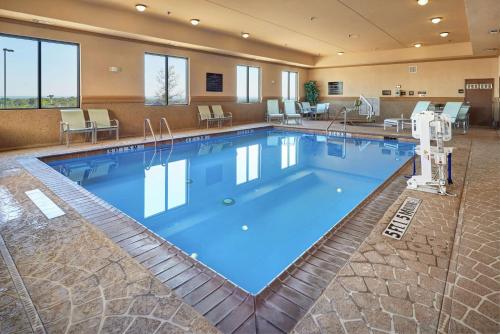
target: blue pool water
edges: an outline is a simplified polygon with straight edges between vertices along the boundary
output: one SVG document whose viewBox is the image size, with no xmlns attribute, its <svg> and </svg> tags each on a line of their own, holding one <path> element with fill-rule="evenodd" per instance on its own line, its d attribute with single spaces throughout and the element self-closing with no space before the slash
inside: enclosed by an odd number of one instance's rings
<svg viewBox="0 0 500 334">
<path fill-rule="evenodd" d="M 164 238 L 254 295 L 260 291 L 409 159 L 413 156 L 413 144 L 390 141 L 341 138 L 327 138 L 319 135 L 271 130 L 261 130 L 249 134 L 220 137 L 196 142 L 175 144 L 172 152 L 168 146 L 158 151 L 148 148 L 52 162 L 51 166 L 99 197 L 121 210 Z"/>
</svg>

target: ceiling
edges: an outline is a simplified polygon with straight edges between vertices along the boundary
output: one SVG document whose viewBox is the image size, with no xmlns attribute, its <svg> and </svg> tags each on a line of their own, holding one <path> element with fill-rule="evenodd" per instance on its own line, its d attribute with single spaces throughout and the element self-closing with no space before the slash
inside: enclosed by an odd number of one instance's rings
<svg viewBox="0 0 500 334">
<path fill-rule="evenodd" d="M 430 0 L 427 6 L 419 6 L 415 0 L 22 0 L 2 0 L 0 7 L 0 18 L 49 24 L 54 28 L 66 28 L 234 56 L 255 60 L 268 61 L 303 67 L 330 67 L 461 58 L 500 55 L 500 34 L 488 34 L 490 29 L 500 29 L 500 0 Z M 134 8 L 138 2 L 149 6 L 145 12 L 140 13 Z M 443 17 L 442 23 L 434 24 L 430 23 L 431 17 Z M 200 25 L 195 27 L 188 22 L 193 18 L 201 19 Z M 247 41 L 240 36 L 243 31 L 251 34 Z M 445 30 L 450 35 L 444 39 L 438 35 Z M 412 47 L 416 42 L 424 44 L 421 48 Z M 341 51 L 346 53 L 341 57 L 336 54 Z"/>
<path fill-rule="evenodd" d="M 434 45 L 469 41 L 467 22 L 463 0 L 431 0 L 427 6 L 418 6 L 415 0 L 250 0 L 140 0 L 149 7 L 143 15 L 150 15 L 189 24 L 191 18 L 201 19 L 200 29 L 208 29 L 237 36 L 244 32 L 250 33 L 252 39 L 263 42 L 322 56 L 335 54 L 339 51 L 350 52 L 363 52 L 411 47 L 415 43 L 419 42 L 425 45 Z M 138 0 L 80 0 L 102 6 L 108 6 L 133 11 Z M 431 17 L 443 17 L 443 21 L 436 25 L 430 22 Z M 443 31 L 451 32 L 448 38 L 443 38 L 438 35 Z"/>
</svg>

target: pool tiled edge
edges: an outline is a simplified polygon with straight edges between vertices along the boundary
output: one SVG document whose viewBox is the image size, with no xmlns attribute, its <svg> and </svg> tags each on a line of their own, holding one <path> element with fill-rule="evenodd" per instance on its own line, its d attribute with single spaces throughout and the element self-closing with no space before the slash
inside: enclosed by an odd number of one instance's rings
<svg viewBox="0 0 500 334">
<path fill-rule="evenodd" d="M 373 193 L 339 224 L 329 232 L 276 280 L 260 294 L 255 297 L 235 286 L 223 277 L 195 261 L 175 246 L 164 240 L 128 216 L 72 182 L 36 158 L 26 158 L 18 160 L 29 172 L 40 180 L 56 194 L 151 272 L 162 282 L 224 332 L 261 332 L 266 333 L 290 331 L 312 305 L 365 238 L 369 234 L 376 223 L 404 189 L 405 183 L 401 177 L 397 178 L 408 165 L 404 166 Z"/>
</svg>

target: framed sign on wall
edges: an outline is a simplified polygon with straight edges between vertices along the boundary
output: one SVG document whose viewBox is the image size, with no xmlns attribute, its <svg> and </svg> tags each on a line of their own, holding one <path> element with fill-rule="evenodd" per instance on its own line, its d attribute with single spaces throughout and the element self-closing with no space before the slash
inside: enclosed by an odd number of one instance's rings
<svg viewBox="0 0 500 334">
<path fill-rule="evenodd" d="M 217 73 L 206 73 L 206 91 L 209 92 L 222 92 L 223 90 L 223 74 Z"/>
</svg>

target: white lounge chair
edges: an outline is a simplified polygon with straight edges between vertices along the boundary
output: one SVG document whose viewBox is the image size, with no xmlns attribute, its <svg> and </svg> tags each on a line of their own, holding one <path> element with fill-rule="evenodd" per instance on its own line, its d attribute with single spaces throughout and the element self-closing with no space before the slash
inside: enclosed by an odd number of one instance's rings
<svg viewBox="0 0 500 334">
<path fill-rule="evenodd" d="M 410 119 L 400 118 L 390 118 L 384 120 L 384 130 L 385 130 L 387 126 L 396 126 L 397 128 L 397 133 L 401 129 L 399 128 L 404 129 L 404 124 L 411 125 L 411 117 Z M 414 108 L 413 113 L 412 111 L 412 116 L 417 114 L 418 113 L 429 109 L 431 102 L 429 101 L 418 101 Z"/>
<path fill-rule="evenodd" d="M 463 128 L 463 133 L 466 133 L 469 127 L 470 106 L 471 105 L 465 104 L 463 104 L 460 110 L 456 119 L 455 125 L 459 128 L 460 124 L 461 124 Z"/>
<path fill-rule="evenodd" d="M 224 121 L 228 121 L 230 122 L 230 126 L 232 126 L 232 115 L 230 112 L 224 113 L 221 105 L 213 105 L 211 106 L 214 117 L 216 119 L 219 121 L 219 127 Z"/>
<path fill-rule="evenodd" d="M 284 103 L 284 112 L 287 125 L 290 119 L 294 120 L 298 123 L 302 124 L 302 115 L 296 112 L 295 101 L 293 100 L 285 100 Z"/>
<path fill-rule="evenodd" d="M 80 133 L 91 134 L 92 143 L 95 143 L 96 132 L 95 130 L 94 123 L 85 120 L 84 114 L 82 109 L 61 109 L 60 112 L 61 112 L 60 133 L 60 142 L 63 143 L 63 138 L 66 134 L 66 145 L 69 146 L 70 145 L 71 135 L 73 133 Z"/>
<path fill-rule="evenodd" d="M 284 115 L 280 113 L 279 107 L 279 103 L 277 99 L 273 99 L 271 100 L 267 100 L 267 107 L 266 120 L 267 122 L 271 122 L 272 120 L 277 119 L 282 123 L 283 123 Z"/>
<path fill-rule="evenodd" d="M 461 107 L 462 109 L 463 103 L 461 102 L 447 102 L 444 107 L 442 114 L 445 115 L 449 116 L 450 119 L 452 124 L 456 123 Z"/>
<path fill-rule="evenodd" d="M 316 106 L 316 111 L 314 112 L 315 118 L 320 118 L 325 115 L 327 115 L 328 110 L 327 109 L 327 104 L 325 103 L 318 103 Z"/>
<path fill-rule="evenodd" d="M 300 102 L 300 109 L 303 115 L 306 116 L 310 116 L 314 115 L 314 113 L 312 107 L 311 107 L 309 102 Z"/>
<path fill-rule="evenodd" d="M 97 142 L 97 133 L 100 131 L 106 131 L 111 132 L 115 130 L 116 140 L 119 140 L 119 121 L 116 119 L 110 119 L 108 109 L 88 109 L 89 119 L 94 124 L 96 135 L 95 141 Z"/>
<path fill-rule="evenodd" d="M 199 126 L 201 126 L 201 123 L 205 121 L 206 123 L 207 129 L 211 123 L 219 122 L 216 118 L 212 117 L 212 115 L 210 111 L 209 106 L 201 105 L 202 106 L 198 106 L 198 116 Z"/>
</svg>

